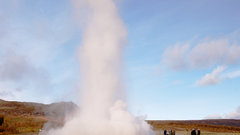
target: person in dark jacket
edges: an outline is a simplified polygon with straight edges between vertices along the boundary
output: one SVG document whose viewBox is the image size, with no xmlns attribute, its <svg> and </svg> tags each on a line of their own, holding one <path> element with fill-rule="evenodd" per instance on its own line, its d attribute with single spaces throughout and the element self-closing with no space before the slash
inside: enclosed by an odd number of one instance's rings
<svg viewBox="0 0 240 135">
<path fill-rule="evenodd" d="M 196 135 L 196 131 L 197 130 L 193 129 L 192 128 L 191 135 Z"/>
<path fill-rule="evenodd" d="M 4 117 L 2 116 L 0 116 L 0 127 L 2 125 L 4 121 Z"/>
<path fill-rule="evenodd" d="M 164 135 L 167 135 L 167 130 L 164 130 Z"/>
<path fill-rule="evenodd" d="M 200 129 L 197 129 L 197 135 L 200 135 Z"/>
</svg>

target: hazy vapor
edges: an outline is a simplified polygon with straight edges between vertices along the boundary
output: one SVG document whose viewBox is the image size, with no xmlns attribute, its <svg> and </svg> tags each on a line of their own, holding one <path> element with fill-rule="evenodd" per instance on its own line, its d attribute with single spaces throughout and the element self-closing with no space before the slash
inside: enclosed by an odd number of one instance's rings
<svg viewBox="0 0 240 135">
<path fill-rule="evenodd" d="M 147 135 L 152 134 L 150 126 L 141 118 L 137 118 L 127 111 L 127 104 L 123 100 L 121 94 L 124 93 L 122 81 L 122 59 L 123 51 L 127 38 L 127 32 L 114 4 L 113 0 L 86 0 L 81 3 L 77 0 L 72 2 L 75 4 L 85 4 L 84 6 L 80 5 L 74 7 L 87 7 L 87 15 L 81 19 L 86 19 L 84 21 L 86 26 L 83 29 L 83 37 L 82 44 L 79 49 L 79 60 L 81 65 L 82 83 L 82 88 L 79 95 L 81 109 L 77 115 L 66 123 L 63 128 L 55 130 L 49 131 L 47 135 L 122 135 Z"/>
</svg>

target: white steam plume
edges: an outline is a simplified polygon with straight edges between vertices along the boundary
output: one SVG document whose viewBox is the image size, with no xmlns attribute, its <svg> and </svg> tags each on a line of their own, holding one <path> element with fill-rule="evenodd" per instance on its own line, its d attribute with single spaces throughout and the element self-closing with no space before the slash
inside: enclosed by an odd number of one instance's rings
<svg viewBox="0 0 240 135">
<path fill-rule="evenodd" d="M 66 123 L 63 128 L 50 131 L 45 134 L 52 135 L 149 135 L 153 133 L 149 125 L 141 118 L 137 118 L 127 111 L 127 104 L 117 95 L 123 91 L 121 82 L 122 56 L 123 54 L 124 44 L 127 38 L 127 32 L 121 19 L 117 12 L 117 10 L 113 0 L 85 0 L 88 7 L 88 14 L 86 18 L 87 26 L 84 28 L 82 45 L 80 48 L 79 57 L 82 69 L 83 86 L 83 90 L 80 94 L 81 111 L 72 119 Z"/>
</svg>

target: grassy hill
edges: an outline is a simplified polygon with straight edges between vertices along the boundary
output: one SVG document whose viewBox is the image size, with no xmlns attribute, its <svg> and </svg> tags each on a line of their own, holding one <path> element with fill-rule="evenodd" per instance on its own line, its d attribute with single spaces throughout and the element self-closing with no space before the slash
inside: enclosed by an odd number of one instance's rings
<svg viewBox="0 0 240 135">
<path fill-rule="evenodd" d="M 42 129 L 45 123 L 48 122 L 52 124 L 54 126 L 62 126 L 66 115 L 74 111 L 77 107 L 74 103 L 70 102 L 62 102 L 50 104 L 44 104 L 36 103 L 24 102 L 8 101 L 0 100 L 0 117 L 4 117 L 4 122 L 0 127 L 0 134 L 17 134 L 30 133 L 35 134 L 33 133 L 38 133 L 40 129 Z"/>
</svg>

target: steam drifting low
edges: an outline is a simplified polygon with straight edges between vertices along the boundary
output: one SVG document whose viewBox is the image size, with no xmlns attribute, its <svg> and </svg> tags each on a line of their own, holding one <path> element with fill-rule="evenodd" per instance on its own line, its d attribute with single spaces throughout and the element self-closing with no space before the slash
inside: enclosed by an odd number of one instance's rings
<svg viewBox="0 0 240 135">
<path fill-rule="evenodd" d="M 80 99 L 81 109 L 74 118 L 65 123 L 64 128 L 52 130 L 47 133 L 49 135 L 148 135 L 153 134 L 150 127 L 143 119 L 134 117 L 132 114 L 127 111 L 127 105 L 121 97 L 121 93 L 123 93 L 122 76 L 122 58 L 124 46 L 127 36 L 127 32 L 121 19 L 117 12 L 116 6 L 112 0 L 85 0 L 83 2 L 85 7 L 88 7 L 87 14 L 84 18 L 86 22 L 86 26 L 83 30 L 83 40 L 79 50 L 79 60 L 81 65 L 83 85 L 80 95 Z M 79 2 L 73 1 L 74 4 L 79 4 Z"/>
</svg>

